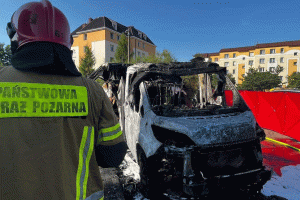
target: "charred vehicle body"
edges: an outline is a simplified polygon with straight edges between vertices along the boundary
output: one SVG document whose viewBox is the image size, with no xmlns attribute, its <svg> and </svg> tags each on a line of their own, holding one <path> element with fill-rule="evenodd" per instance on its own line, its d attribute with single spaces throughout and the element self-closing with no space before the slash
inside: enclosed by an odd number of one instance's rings
<svg viewBox="0 0 300 200">
<path fill-rule="evenodd" d="M 176 195 L 193 197 L 204 196 L 221 191 L 228 191 L 238 188 L 255 193 L 261 190 L 263 185 L 271 178 L 271 172 L 264 167 L 260 142 L 265 136 L 263 130 L 259 128 L 251 111 L 247 106 L 235 87 L 226 75 L 226 68 L 214 63 L 195 60 L 191 62 L 164 64 L 141 63 L 129 66 L 120 64 L 104 64 L 89 77 L 93 79 L 101 78 L 111 85 L 111 89 L 117 100 L 118 114 L 122 129 L 126 136 L 128 146 L 140 166 L 141 187 L 146 197 L 151 198 L 152 193 L 165 192 L 165 189 L 170 187 L 177 191 Z"/>
</svg>

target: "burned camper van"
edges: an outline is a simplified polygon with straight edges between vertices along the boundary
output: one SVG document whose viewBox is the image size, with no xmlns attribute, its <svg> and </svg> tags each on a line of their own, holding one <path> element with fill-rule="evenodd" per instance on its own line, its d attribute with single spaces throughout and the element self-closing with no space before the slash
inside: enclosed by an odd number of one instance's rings
<svg viewBox="0 0 300 200">
<path fill-rule="evenodd" d="M 142 63 L 133 65 L 111 64 L 106 64 L 102 66 L 92 74 L 91 78 L 95 79 L 99 77 L 111 84 L 112 93 L 117 98 L 118 115 L 122 129 L 125 134 L 128 146 L 140 166 L 141 186 L 144 195 L 149 198 L 158 192 L 165 192 L 166 188 L 173 188 L 177 196 L 189 196 L 194 197 L 212 194 L 221 191 L 228 191 L 238 188 L 255 193 L 261 190 L 263 185 L 270 179 L 271 173 L 264 168 L 260 141 L 264 139 L 264 132 L 259 128 L 251 111 L 247 106 L 235 87 L 226 75 L 226 68 L 217 64 L 195 60 L 191 62 L 179 62 L 168 64 L 158 64 Z"/>
</svg>

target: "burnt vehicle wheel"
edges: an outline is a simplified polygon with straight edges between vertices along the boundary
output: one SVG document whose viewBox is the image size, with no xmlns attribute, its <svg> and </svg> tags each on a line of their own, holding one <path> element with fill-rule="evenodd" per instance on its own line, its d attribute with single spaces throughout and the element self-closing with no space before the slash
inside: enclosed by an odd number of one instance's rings
<svg viewBox="0 0 300 200">
<path fill-rule="evenodd" d="M 140 167 L 140 177 L 141 179 L 139 188 L 142 194 L 147 198 L 152 199 L 156 199 L 161 196 L 162 196 L 164 191 L 165 187 L 163 184 L 163 177 L 160 176 L 158 172 L 159 168 L 159 162 L 157 159 L 153 158 L 149 158 L 147 159 L 145 154 L 143 150 L 139 147 L 137 152 L 138 160 L 138 164 Z"/>
</svg>

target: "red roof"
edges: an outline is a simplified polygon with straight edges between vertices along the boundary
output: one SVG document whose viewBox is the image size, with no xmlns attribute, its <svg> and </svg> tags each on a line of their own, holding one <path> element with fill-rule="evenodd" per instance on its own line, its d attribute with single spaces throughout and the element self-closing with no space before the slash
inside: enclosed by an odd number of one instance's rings
<svg viewBox="0 0 300 200">
<path fill-rule="evenodd" d="M 288 41 L 272 43 L 268 43 L 258 44 L 254 46 L 239 47 L 233 48 L 229 48 L 221 49 L 219 52 L 219 53 L 214 53 L 208 54 L 207 55 L 212 56 L 218 55 L 220 53 L 229 52 L 246 52 L 248 51 L 257 49 L 262 48 L 278 47 L 285 46 L 300 46 L 300 40 L 295 40 L 297 41 Z M 205 55 L 207 54 L 202 54 Z"/>
</svg>

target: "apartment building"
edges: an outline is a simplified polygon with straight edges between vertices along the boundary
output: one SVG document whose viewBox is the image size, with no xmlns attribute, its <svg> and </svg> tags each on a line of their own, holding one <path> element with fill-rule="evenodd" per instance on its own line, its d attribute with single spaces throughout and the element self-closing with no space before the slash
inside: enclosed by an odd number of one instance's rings
<svg viewBox="0 0 300 200">
<path fill-rule="evenodd" d="M 73 60 L 77 68 L 78 68 L 80 64 L 80 60 L 84 55 L 86 46 L 88 46 L 91 48 L 96 60 L 95 68 L 106 62 L 111 62 L 113 59 L 122 33 L 128 30 L 130 33 L 130 48 L 134 53 L 134 58 L 141 56 L 147 56 L 150 54 L 155 54 L 156 50 L 156 47 L 149 37 L 144 33 L 142 31 L 138 30 L 132 26 L 127 27 L 123 25 L 104 16 L 95 19 L 89 18 L 87 23 L 84 23 L 71 33 L 74 41 L 71 49 L 73 52 Z"/>
<path fill-rule="evenodd" d="M 227 72 L 232 74 L 236 81 L 236 83 L 241 84 L 243 80 L 240 80 L 248 71 L 250 67 L 256 68 L 261 72 L 269 71 L 274 72 L 275 68 L 279 65 L 285 69 L 279 75 L 283 83 L 287 82 L 287 76 L 291 75 L 294 72 L 300 72 L 299 57 L 300 59 L 300 40 L 295 41 L 289 41 L 272 43 L 268 43 L 258 44 L 254 46 L 221 49 L 218 53 L 210 53 L 204 54 L 207 60 L 218 63 L 219 65 L 227 68 Z"/>
</svg>

